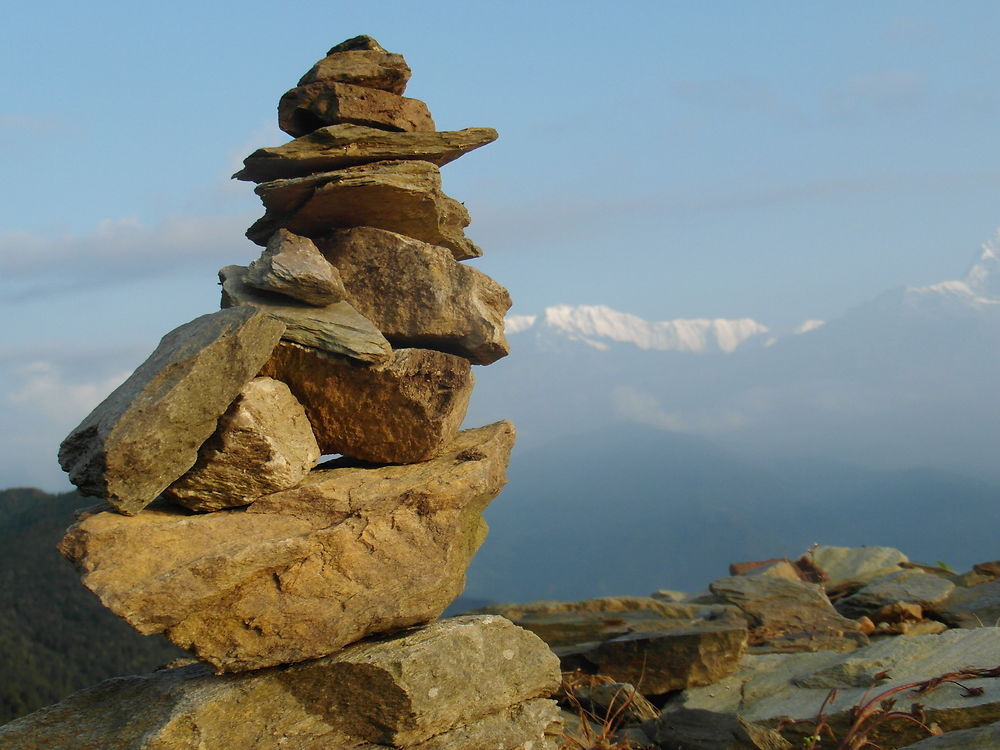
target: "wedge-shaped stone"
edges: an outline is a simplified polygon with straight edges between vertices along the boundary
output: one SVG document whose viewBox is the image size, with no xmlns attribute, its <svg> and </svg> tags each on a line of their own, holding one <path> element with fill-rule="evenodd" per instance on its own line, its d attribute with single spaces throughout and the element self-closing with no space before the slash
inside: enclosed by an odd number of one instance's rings
<svg viewBox="0 0 1000 750">
<path fill-rule="evenodd" d="M 504 334 L 504 316 L 512 303 L 507 290 L 484 273 L 456 261 L 447 249 L 387 231 L 368 227 L 336 231 L 316 241 L 326 258 L 338 269 L 347 291 L 349 301 L 359 312 L 372 321 L 393 345 L 428 348 L 463 356 L 478 364 L 489 364 L 506 355 L 510 350 Z"/>
<path fill-rule="evenodd" d="M 315 306 L 326 306 L 344 300 L 346 293 L 338 272 L 320 253 L 311 240 L 281 229 L 272 236 L 260 257 L 250 263 L 245 279 L 246 283 L 259 290 L 281 294 Z"/>
<path fill-rule="evenodd" d="M 283 339 L 366 363 L 378 363 L 387 361 L 391 353 L 390 345 L 374 325 L 345 301 L 321 307 L 307 304 L 284 296 L 258 290 L 246 283 L 248 268 L 240 266 L 228 266 L 218 271 L 222 285 L 222 308 L 249 306 L 263 310 L 286 325 Z"/>
<path fill-rule="evenodd" d="M 282 96 L 278 105 L 279 128 L 293 137 L 305 135 L 323 126 L 344 123 L 350 123 L 394 131 L 434 131 L 435 125 L 426 104 L 420 100 L 404 97 L 382 90 L 328 80 L 321 80 L 291 89 Z"/>
<path fill-rule="evenodd" d="M 136 514 L 195 463 L 200 446 L 215 431 L 218 419 L 270 355 L 285 329 L 284 323 L 252 306 L 204 315 L 168 333 L 145 362 L 81 422 L 62 443 L 59 453 L 60 464 L 83 494 L 102 497 L 121 513 Z"/>
<path fill-rule="evenodd" d="M 318 748 L 372 750 L 383 747 L 435 750 L 506 747 L 541 739 L 557 714 L 553 702 L 543 699 L 559 686 L 558 662 L 539 639 L 496 616 L 445 620 L 383 640 L 355 644 L 330 657 L 288 667 L 241 675 L 213 676 L 205 665 L 193 665 L 146 675 L 111 679 L 0 728 L 0 746 L 27 750 L 91 750 L 126 747 L 135 750 L 187 750 L 194 747 L 249 750 L 279 750 L 283 748 Z M 505 737 L 498 732 L 506 719 L 514 733 Z M 485 742 L 500 738 L 508 741 L 499 745 Z"/>
<path fill-rule="evenodd" d="M 210 511 L 247 505 L 262 495 L 293 487 L 313 468 L 321 455 L 304 410 L 285 384 L 270 378 L 256 378 L 245 386 L 236 399 L 219 421 L 217 430 L 201 448 L 196 464 L 165 491 L 166 497 L 181 505 L 195 511 Z"/>
<path fill-rule="evenodd" d="M 295 233 L 313 238 L 328 234 L 331 229 L 369 226 L 391 231 L 449 248 L 457 260 L 482 256 L 482 251 L 465 237 L 463 229 L 471 222 L 464 205 L 442 193 L 440 173 L 437 167 L 425 161 L 398 161 L 379 162 L 298 178 L 261 183 L 255 190 L 262 199 L 266 209 L 265 215 L 248 230 L 247 237 L 259 244 L 266 244 L 276 230 L 283 227 Z"/>
<path fill-rule="evenodd" d="M 281 343 L 260 373 L 285 382 L 305 408 L 323 454 L 337 453 L 375 463 L 409 463 L 426 460 L 440 453 L 455 434 L 464 418 L 474 383 L 469 361 L 461 357 L 424 349 L 401 349 L 394 351 L 389 362 L 381 366 L 359 367 L 345 359 L 293 344 Z"/>
<path fill-rule="evenodd" d="M 438 459 L 415 465 L 372 468 L 343 467 L 314 470 L 297 488 L 264 496 L 247 509 L 195 514 L 162 503 L 130 518 L 103 511 L 85 517 L 69 530 L 59 549 L 81 569 L 84 584 L 108 607 L 143 634 L 164 632 L 170 640 L 224 671 L 242 671 L 325 656 L 369 634 L 391 631 L 432 620 L 463 590 L 466 567 L 487 533 L 480 513 L 502 488 L 515 430 L 507 422 L 462 432 Z"/>
<path fill-rule="evenodd" d="M 314 65 L 298 82 L 300 86 L 320 81 L 333 81 L 382 90 L 399 95 L 403 93 L 411 75 L 411 71 L 402 55 L 387 52 L 383 49 L 350 49 L 352 50 L 332 51 Z"/>
<path fill-rule="evenodd" d="M 456 131 L 414 132 L 391 132 L 358 125 L 342 124 L 321 128 L 281 146 L 259 149 L 244 159 L 244 168 L 233 176 L 238 179 L 256 182 L 303 176 L 318 172 L 325 172 L 382 160 L 420 160 L 429 162 L 440 167 L 473 150 L 496 140 L 498 135 L 495 130 L 488 128 L 472 128 Z"/>
</svg>

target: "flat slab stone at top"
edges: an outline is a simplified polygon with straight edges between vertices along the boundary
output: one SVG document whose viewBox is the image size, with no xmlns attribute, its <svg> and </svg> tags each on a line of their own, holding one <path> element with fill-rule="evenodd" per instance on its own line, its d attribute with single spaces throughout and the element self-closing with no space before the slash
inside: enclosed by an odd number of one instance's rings
<svg viewBox="0 0 1000 750">
<path fill-rule="evenodd" d="M 457 261 L 482 256 L 482 251 L 463 234 L 471 219 L 462 203 L 442 193 L 440 171 L 435 165 L 422 161 L 395 160 L 377 162 L 304 177 L 264 182 L 254 189 L 264 203 L 266 214 L 247 231 L 247 238 L 264 246 L 279 227 L 312 238 L 325 235 L 333 229 L 369 226 L 394 232 L 450 249 Z"/>
<path fill-rule="evenodd" d="M 358 49 L 341 49 L 337 47 L 332 48 L 325 57 L 317 62 L 298 82 L 299 86 L 326 80 L 377 89 L 400 95 L 404 92 L 412 72 L 402 55 L 388 52 L 375 42 L 374 48 Z"/>
<path fill-rule="evenodd" d="M 279 128 L 295 138 L 327 125 L 350 123 L 394 131 L 434 131 L 436 127 L 426 104 L 419 100 L 400 96 L 386 91 L 328 80 L 321 80 L 291 89 L 282 96 L 278 105 Z"/>
<path fill-rule="evenodd" d="M 499 134 L 492 128 L 468 128 L 460 131 L 406 132 L 392 132 L 359 125 L 341 124 L 320 128 L 281 146 L 259 149 L 244 159 L 244 168 L 232 176 L 237 179 L 257 182 L 303 176 L 318 172 L 324 172 L 376 161 L 410 159 L 427 161 L 440 167 L 473 150 L 496 140 Z"/>
<path fill-rule="evenodd" d="M 366 364 L 386 362 L 391 355 L 391 346 L 372 323 L 345 301 L 321 307 L 306 304 L 287 297 L 258 290 L 246 283 L 247 267 L 229 265 L 218 272 L 222 285 L 222 308 L 251 306 L 265 311 L 286 324 L 283 339 L 341 356 Z"/>
<path fill-rule="evenodd" d="M 256 307 L 243 307 L 204 315 L 166 334 L 150 357 L 75 428 L 60 446 L 59 463 L 83 494 L 101 497 L 120 512 L 131 515 L 139 512 L 195 463 L 200 446 L 216 430 L 217 420 L 270 356 L 285 329 L 285 324 Z"/>
</svg>

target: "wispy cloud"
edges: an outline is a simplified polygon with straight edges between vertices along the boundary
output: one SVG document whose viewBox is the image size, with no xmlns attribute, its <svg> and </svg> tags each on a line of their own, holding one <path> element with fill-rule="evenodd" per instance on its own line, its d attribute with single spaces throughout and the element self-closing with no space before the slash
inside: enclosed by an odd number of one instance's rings
<svg viewBox="0 0 1000 750">
<path fill-rule="evenodd" d="M 0 114 L 0 130 L 15 131 L 38 134 L 50 134 L 63 129 L 64 124 L 54 118 L 36 117 L 15 113 Z"/>
</svg>

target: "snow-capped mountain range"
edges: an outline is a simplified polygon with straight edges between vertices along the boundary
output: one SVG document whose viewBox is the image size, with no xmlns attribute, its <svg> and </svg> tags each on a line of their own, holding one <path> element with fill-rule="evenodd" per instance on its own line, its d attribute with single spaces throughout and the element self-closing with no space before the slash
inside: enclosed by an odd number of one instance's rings
<svg viewBox="0 0 1000 750">
<path fill-rule="evenodd" d="M 526 333 L 580 342 L 597 350 L 606 350 L 617 344 L 632 345 L 642 350 L 671 351 L 695 353 L 730 353 L 747 346 L 771 346 L 779 339 L 768 326 L 751 318 L 730 319 L 684 318 L 652 322 L 633 314 L 616 310 L 604 305 L 577 305 L 559 304 L 547 307 L 539 314 L 508 316 L 506 323 L 507 333 L 515 336 Z M 995 238 L 982 246 L 980 255 L 962 279 L 944 281 L 927 286 L 907 286 L 888 292 L 870 305 L 877 308 L 888 304 L 904 310 L 928 312 L 948 308 L 971 312 L 1000 306 L 1000 230 Z M 822 327 L 826 321 L 810 319 L 793 328 L 792 335 L 809 333 Z"/>
</svg>

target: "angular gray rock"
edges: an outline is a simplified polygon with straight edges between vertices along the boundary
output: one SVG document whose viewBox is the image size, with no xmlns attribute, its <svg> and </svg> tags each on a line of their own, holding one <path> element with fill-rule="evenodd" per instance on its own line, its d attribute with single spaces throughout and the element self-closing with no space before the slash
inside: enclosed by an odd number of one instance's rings
<svg viewBox="0 0 1000 750">
<path fill-rule="evenodd" d="M 389 231 L 367 227 L 336 231 L 315 241 L 325 258 L 338 269 L 345 286 L 348 301 L 363 315 L 373 322 L 394 346 L 428 348 L 462 356 L 477 364 L 488 365 L 509 353 L 509 346 L 504 334 L 504 316 L 512 304 L 507 290 L 484 273 L 456 261 L 449 250 Z"/>
<path fill-rule="evenodd" d="M 874 546 L 852 547 L 820 546 L 811 552 L 812 561 L 827 575 L 828 583 L 832 584 L 847 580 L 863 579 L 886 573 L 899 571 L 901 563 L 909 562 L 907 556 L 898 549 L 887 547 Z"/>
<path fill-rule="evenodd" d="M 902 570 L 872 578 L 865 586 L 853 594 L 838 601 L 837 610 L 848 617 L 856 618 L 862 615 L 870 615 L 884 607 L 898 603 L 911 604 L 918 604 L 927 609 L 944 601 L 956 587 L 952 582 L 942 577 L 917 570 Z"/>
<path fill-rule="evenodd" d="M 471 220 L 465 206 L 442 192 L 440 171 L 429 162 L 397 160 L 378 162 L 302 177 L 265 182 L 255 188 L 266 209 L 265 215 L 248 230 L 247 237 L 258 244 L 266 244 L 275 230 L 284 227 L 297 234 L 315 238 L 329 233 L 332 229 L 370 226 L 395 232 L 450 249 L 457 261 L 482 256 L 482 251 L 463 234 Z"/>
<path fill-rule="evenodd" d="M 391 346 L 374 325 L 345 301 L 318 307 L 283 296 L 258 290 L 246 283 L 247 267 L 228 266 L 219 270 L 219 277 L 222 284 L 222 296 L 221 305 L 224 309 L 248 306 L 265 311 L 285 325 L 282 339 L 367 364 L 387 362 L 391 356 Z"/>
<path fill-rule="evenodd" d="M 716 580 L 710 584 L 710 590 L 721 602 L 738 607 L 750 620 L 750 644 L 757 650 L 782 651 L 851 650 L 867 643 L 867 638 L 861 633 L 857 623 L 842 616 L 833 607 L 821 588 L 815 584 L 777 578 L 748 576 L 735 576 Z"/>
<path fill-rule="evenodd" d="M 651 741 L 664 748 L 682 748 L 686 750 L 792 750 L 793 745 L 774 731 L 747 721 L 735 713 L 719 713 L 702 709 L 680 709 L 675 711 L 669 711 L 656 718 L 641 725 L 642 729 Z"/>
<path fill-rule="evenodd" d="M 397 349 L 383 366 L 359 367 L 342 357 L 331 356 L 317 350 L 283 342 L 275 350 L 271 358 L 261 369 L 261 374 L 285 382 L 305 408 L 323 454 L 340 454 L 375 463 L 409 463 L 426 460 L 437 455 L 457 432 L 466 412 L 474 383 L 470 362 L 463 358 L 427 349 Z"/>
<path fill-rule="evenodd" d="M 253 306 L 204 315 L 168 333 L 147 360 L 75 428 L 60 446 L 59 463 L 83 494 L 101 497 L 121 513 L 136 514 L 195 464 L 200 446 L 214 433 L 219 418 L 266 361 L 286 328 L 284 323 Z"/>
<path fill-rule="evenodd" d="M 466 567 L 487 533 L 480 513 L 502 488 L 515 431 L 507 422 L 462 432 L 437 459 L 418 464 L 369 468 L 350 466 L 314 470 L 296 488 L 266 495 L 247 508 L 195 515 L 165 503 L 154 505 L 130 519 L 107 511 L 86 515 L 68 531 L 59 548 L 82 572 L 83 583 L 110 609 L 143 634 L 162 632 L 173 642 L 223 671 L 244 671 L 325 656 L 369 634 L 391 631 L 428 621 L 439 615 L 464 588 Z"/>
<path fill-rule="evenodd" d="M 335 748 L 369 750 L 384 747 L 455 750 L 487 746 L 470 743 L 500 736 L 497 729 L 509 720 L 518 742 L 542 741 L 557 715 L 553 702 L 542 699 L 559 687 L 558 662 L 539 639 L 496 616 L 445 620 L 385 639 L 351 645 L 333 656 L 292 666 L 240 675 L 213 676 L 205 665 L 195 665 L 139 676 L 113 679 L 73 695 L 60 703 L 0 727 L 0 747 L 24 750 L 102 750 L 121 747 L 137 750 L 186 750 L 193 747 L 273 750 L 284 748 Z"/>
<path fill-rule="evenodd" d="M 994 627 L 1000 624 L 1000 579 L 965 588 L 965 587 L 956 588 L 946 600 L 935 608 L 940 618 L 953 627 L 967 628 Z"/>
<path fill-rule="evenodd" d="M 773 728 L 784 718 L 805 721 L 783 730 L 782 735 L 796 743 L 812 731 L 817 713 L 833 687 L 838 691 L 833 705 L 827 705 L 824 714 L 836 733 L 842 735 L 849 721 L 850 709 L 863 698 L 880 675 L 888 672 L 889 678 L 878 682 L 866 699 L 879 701 L 883 691 L 968 668 L 995 669 L 1000 662 L 1000 631 L 992 627 L 973 630 L 951 630 L 939 635 L 897 636 L 845 654 L 823 651 L 814 653 L 749 655 L 744 658 L 741 671 L 709 687 L 688 689 L 666 704 L 665 712 L 682 707 L 737 714 L 749 721 Z M 982 687 L 982 694 L 970 694 L 950 682 L 918 695 L 906 689 L 894 695 L 897 707 L 907 712 L 913 703 L 922 704 L 926 723 L 935 722 L 946 732 L 1000 721 L 1000 678 L 974 678 L 961 680 L 962 685 L 974 690 Z M 871 737 L 885 750 L 901 748 L 927 736 L 915 726 L 901 721 L 888 724 L 885 731 Z"/>
<path fill-rule="evenodd" d="M 281 294 L 315 306 L 326 306 L 344 300 L 346 293 L 338 272 L 322 255 L 310 239 L 296 235 L 280 228 L 271 238 L 262 254 L 248 266 L 245 282 L 259 290 Z"/>
<path fill-rule="evenodd" d="M 429 162 L 440 167 L 475 149 L 494 141 L 498 136 L 495 130 L 488 128 L 470 128 L 459 131 L 407 132 L 393 132 L 352 124 L 341 124 L 321 128 L 281 146 L 259 149 L 244 159 L 244 168 L 232 176 L 237 179 L 258 182 L 278 179 L 299 177 L 318 172 L 325 172 L 382 160 L 420 160 Z"/>
<path fill-rule="evenodd" d="M 323 126 L 348 123 L 395 131 L 435 131 L 435 125 L 426 104 L 421 101 L 377 89 L 329 80 L 320 80 L 291 89 L 282 96 L 278 105 L 278 121 L 280 129 L 294 137 L 303 136 Z"/>
<path fill-rule="evenodd" d="M 196 465 L 164 491 L 164 496 L 177 503 L 194 511 L 211 511 L 247 505 L 263 495 L 295 486 L 315 465 L 321 454 L 303 408 L 284 383 L 265 377 L 251 380 L 220 419 L 216 432 L 202 445 Z"/>
</svg>

